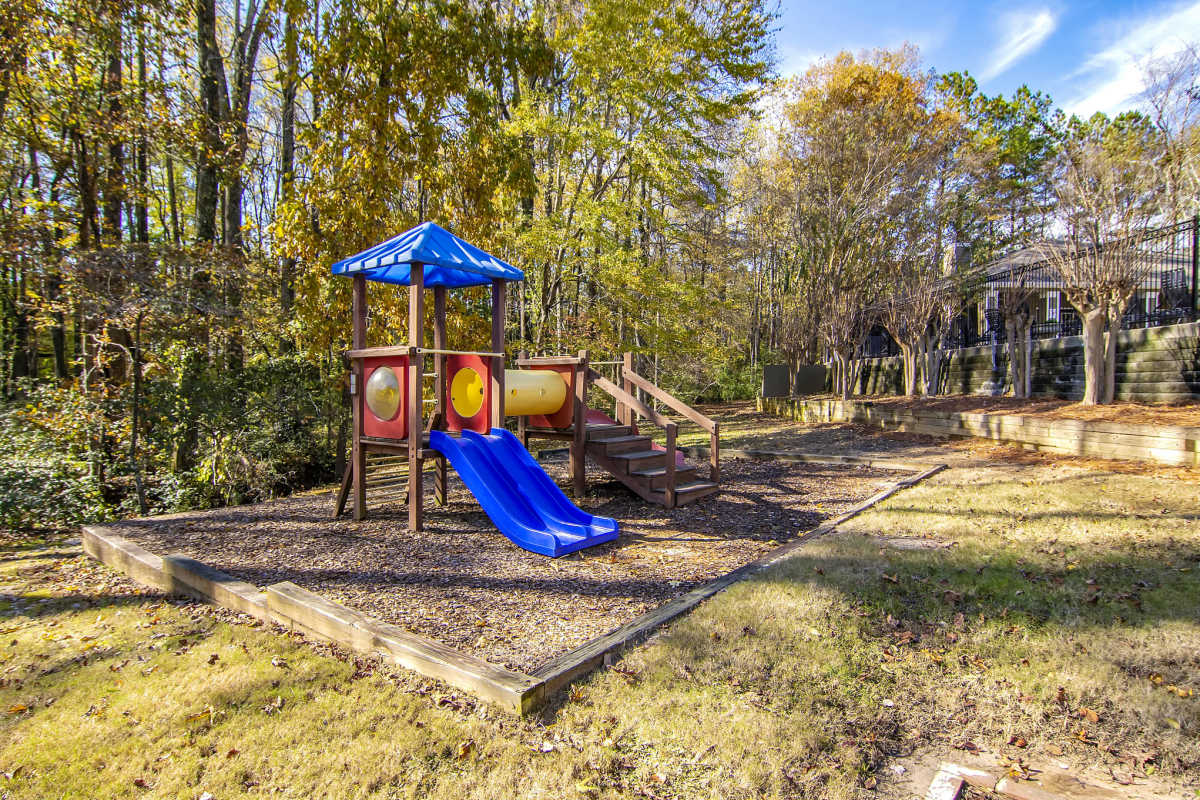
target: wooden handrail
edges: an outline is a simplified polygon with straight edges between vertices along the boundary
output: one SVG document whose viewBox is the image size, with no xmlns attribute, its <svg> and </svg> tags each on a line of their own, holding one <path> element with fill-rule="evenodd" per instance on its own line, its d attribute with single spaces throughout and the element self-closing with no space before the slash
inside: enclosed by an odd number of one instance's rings
<svg viewBox="0 0 1200 800">
<path fill-rule="evenodd" d="M 415 348 L 407 345 L 398 345 L 349 350 L 345 353 L 346 357 L 353 359 L 362 358 L 402 355 L 473 355 L 488 358 L 504 357 L 503 353 L 484 351 L 455 350 L 419 347 Z"/>
<path fill-rule="evenodd" d="M 715 421 L 692 408 L 630 369 L 623 368 L 623 377 L 630 381 L 648 394 L 670 407 L 675 411 L 701 427 L 707 432 L 712 433 L 716 425 Z"/>
<path fill-rule="evenodd" d="M 719 431 L 719 423 L 697 411 L 633 371 L 628 365 L 622 368 L 622 377 L 626 383 L 636 386 L 696 424 L 710 434 L 710 480 L 718 483 L 720 478 Z M 668 436 L 669 441 L 673 441 L 673 436 Z"/>
<path fill-rule="evenodd" d="M 655 424 L 665 429 L 669 426 L 677 427 L 676 423 L 663 416 L 653 409 L 593 370 L 589 369 L 587 373 L 589 382 L 604 391 L 627 407 L 635 411 Z"/>
<path fill-rule="evenodd" d="M 518 358 L 515 362 L 517 366 L 571 366 L 583 364 L 586 359 L 581 357 L 567 356 L 560 357 L 524 357 Z"/>
</svg>

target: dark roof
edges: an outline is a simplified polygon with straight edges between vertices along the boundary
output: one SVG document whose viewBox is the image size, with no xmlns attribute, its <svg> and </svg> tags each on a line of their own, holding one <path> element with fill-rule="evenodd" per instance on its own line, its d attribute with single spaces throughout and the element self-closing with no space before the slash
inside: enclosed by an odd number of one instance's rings
<svg viewBox="0 0 1200 800">
<path fill-rule="evenodd" d="M 410 285 L 412 264 L 419 263 L 423 268 L 424 286 L 443 286 L 453 288 L 490 284 L 493 279 L 519 281 L 524 279 L 523 272 L 461 239 L 432 222 L 426 222 L 351 257 L 335 262 L 332 266 L 332 274 L 350 276 L 363 273 L 368 280 L 400 285 Z"/>
</svg>

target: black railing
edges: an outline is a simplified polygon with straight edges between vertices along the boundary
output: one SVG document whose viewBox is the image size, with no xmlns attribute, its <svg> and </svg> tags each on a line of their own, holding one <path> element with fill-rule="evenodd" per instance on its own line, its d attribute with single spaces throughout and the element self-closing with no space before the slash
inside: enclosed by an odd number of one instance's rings
<svg viewBox="0 0 1200 800">
<path fill-rule="evenodd" d="M 1033 310 L 1032 336 L 1036 339 L 1050 339 L 1081 335 L 1081 321 L 1066 297 L 1057 271 L 1047 259 L 1008 266 L 1001 260 L 986 268 L 968 282 L 966 309 L 952 324 L 944 345 L 950 349 L 1004 343 L 1007 337 L 1005 322 L 999 307 L 1001 293 L 1018 287 L 1030 291 Z M 1200 270 L 1200 224 L 1197 217 L 1153 230 L 1146 235 L 1133 257 L 1140 260 L 1137 271 L 1140 285 L 1124 313 L 1122 329 L 1136 329 L 1189 322 L 1200 318 L 1197 293 Z M 868 358 L 899 355 L 899 348 L 882 326 L 876 326 L 863 344 L 863 355 Z"/>
</svg>

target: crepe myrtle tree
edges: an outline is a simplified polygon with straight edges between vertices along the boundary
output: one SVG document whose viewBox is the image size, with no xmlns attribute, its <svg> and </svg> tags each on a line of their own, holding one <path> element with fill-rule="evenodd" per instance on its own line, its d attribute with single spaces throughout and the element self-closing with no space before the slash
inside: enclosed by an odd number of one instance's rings
<svg viewBox="0 0 1200 800">
<path fill-rule="evenodd" d="M 1032 328 L 1034 320 L 1037 290 L 1031 286 L 1027 276 L 1023 271 L 1009 278 L 1009 284 L 998 290 L 998 308 L 1005 325 L 1009 383 L 1014 398 L 1029 399 L 1031 392 Z"/>
<path fill-rule="evenodd" d="M 1087 121 L 1072 118 L 1056 167 L 1055 185 L 1058 205 L 1066 236 L 1064 242 L 1043 245 L 1043 255 L 1062 286 L 1063 293 L 1079 315 L 1083 325 L 1085 381 L 1082 403 L 1088 405 L 1112 402 L 1115 392 L 1116 339 L 1126 307 L 1146 278 L 1151 262 L 1143 253 L 1147 234 L 1160 215 L 1161 199 L 1158 184 L 1158 169 L 1162 148 L 1162 136 L 1145 116 L 1130 112 L 1111 120 L 1099 113 Z"/>
</svg>

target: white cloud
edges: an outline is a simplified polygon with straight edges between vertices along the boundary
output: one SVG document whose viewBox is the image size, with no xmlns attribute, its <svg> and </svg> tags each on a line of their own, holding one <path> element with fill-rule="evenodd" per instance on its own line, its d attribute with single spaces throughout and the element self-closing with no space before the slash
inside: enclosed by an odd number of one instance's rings
<svg viewBox="0 0 1200 800">
<path fill-rule="evenodd" d="M 1144 86 L 1144 68 L 1148 60 L 1163 58 L 1179 52 L 1190 42 L 1200 41 L 1200 0 L 1194 0 L 1188 4 L 1175 6 L 1166 13 L 1114 28 L 1109 45 L 1090 55 L 1072 77 L 1079 78 L 1086 88 L 1066 104 L 1067 112 L 1086 117 L 1100 110 L 1111 115 L 1138 105 Z"/>
<path fill-rule="evenodd" d="M 1041 46 L 1057 27 L 1057 19 L 1049 9 L 1011 11 L 1004 14 L 997 20 L 997 27 L 1001 36 L 1001 40 L 994 49 L 988 64 L 981 73 L 981 79 L 988 80 L 997 77 L 1018 61 Z"/>
<path fill-rule="evenodd" d="M 789 77 L 803 74 L 811 66 L 825 57 L 821 52 L 814 50 L 801 50 L 791 47 L 784 46 L 779 48 L 779 64 L 778 69 L 780 76 Z"/>
</svg>

